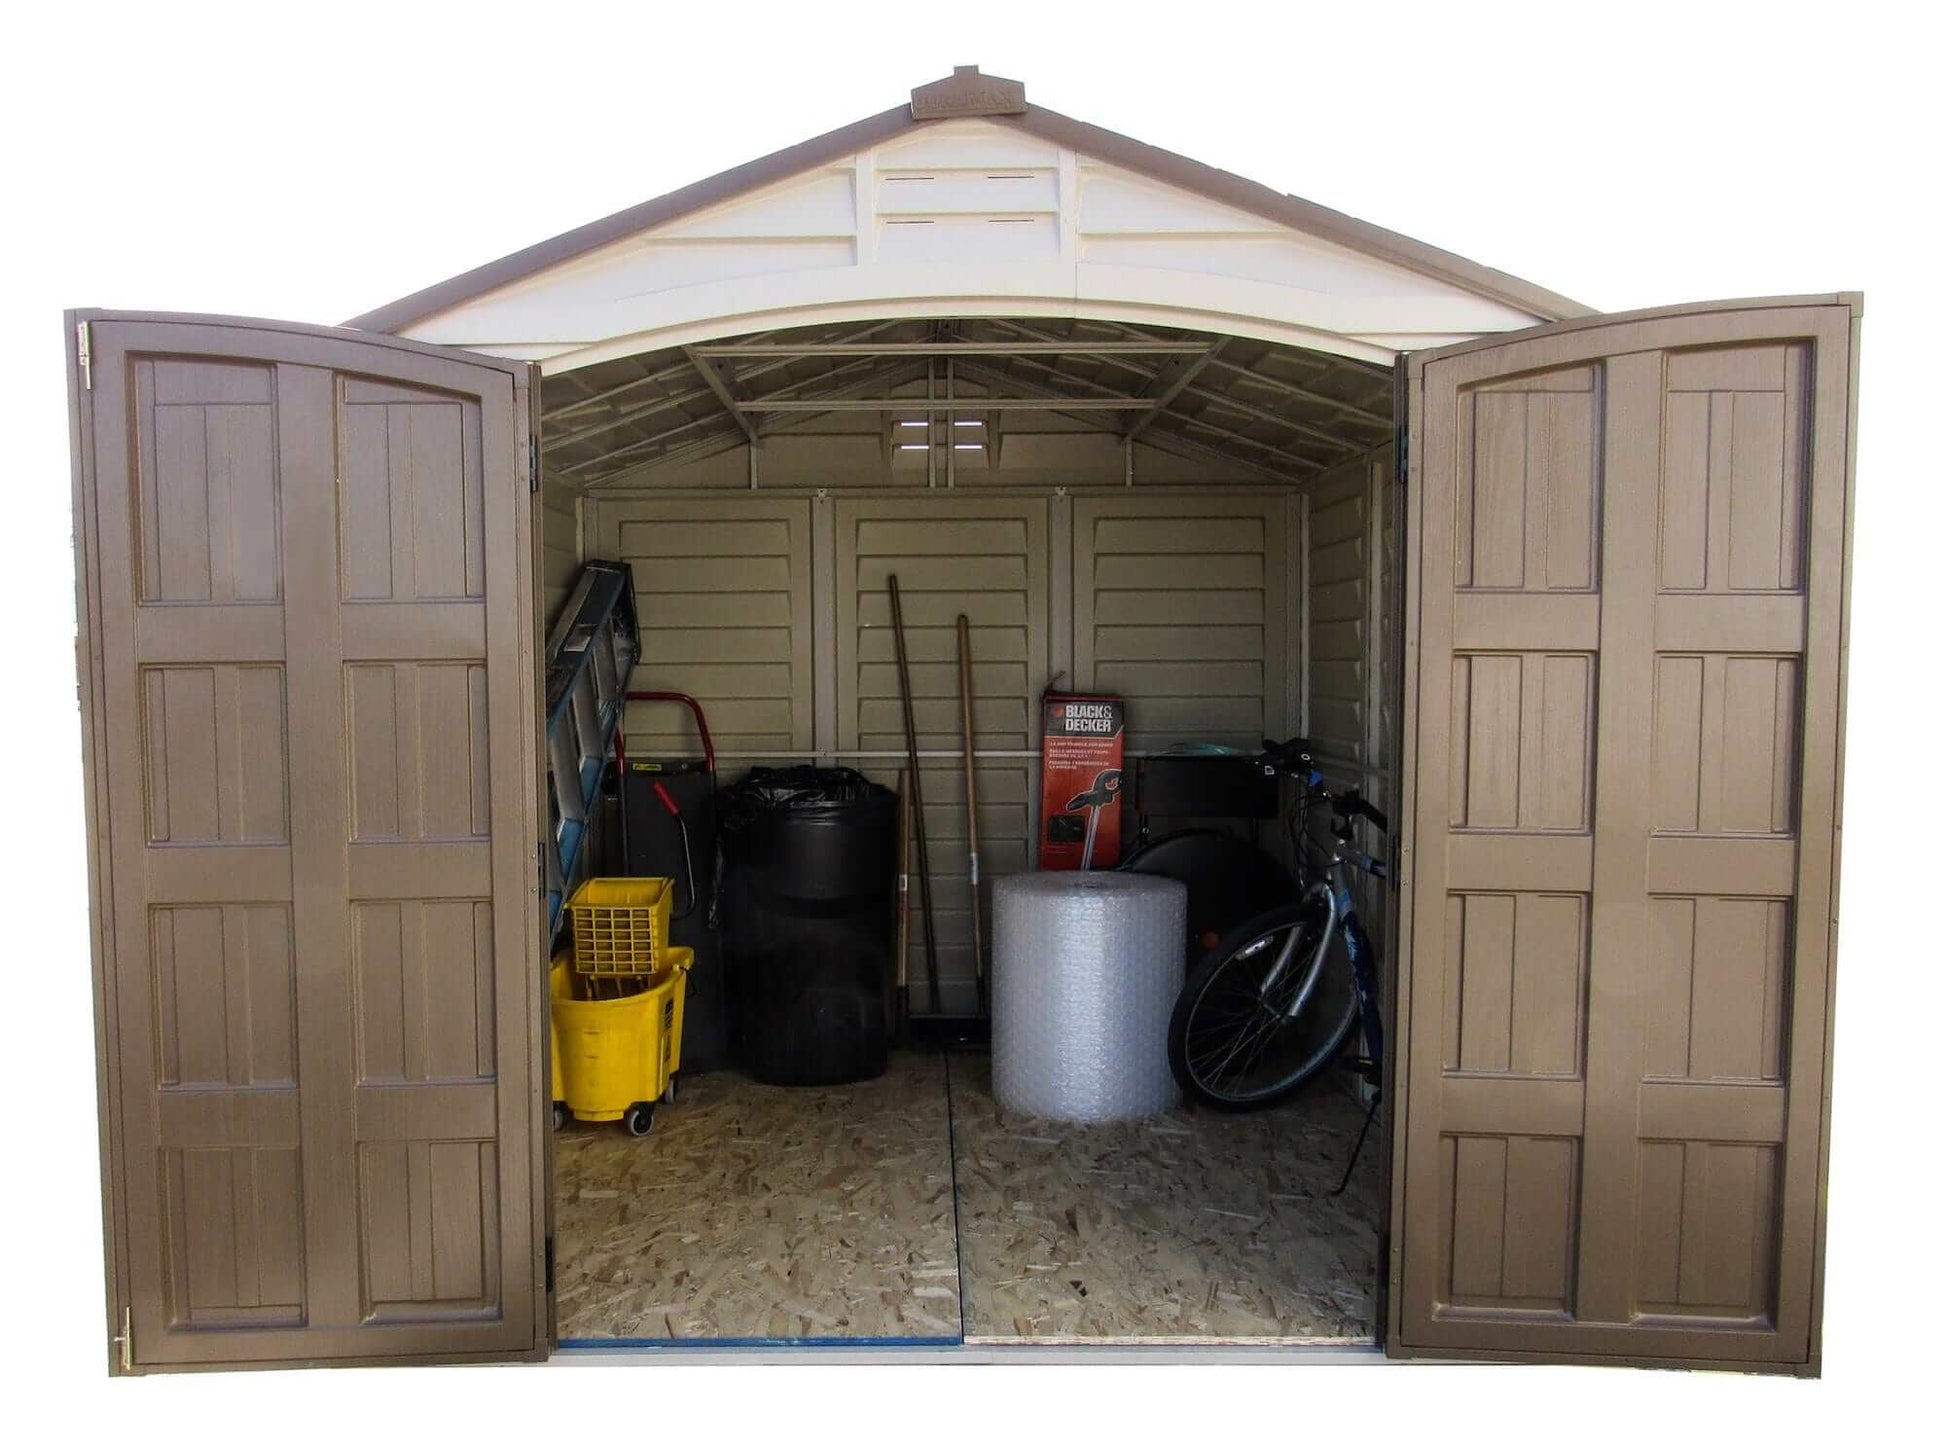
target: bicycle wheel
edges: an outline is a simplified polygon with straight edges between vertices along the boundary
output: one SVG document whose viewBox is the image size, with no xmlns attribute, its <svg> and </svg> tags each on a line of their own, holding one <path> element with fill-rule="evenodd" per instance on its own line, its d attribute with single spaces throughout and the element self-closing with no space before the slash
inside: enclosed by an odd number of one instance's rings
<svg viewBox="0 0 1946 1446">
<path fill-rule="evenodd" d="M 1358 1001 L 1351 969 L 1339 936 L 1332 938 L 1313 994 L 1294 1019 L 1284 1015 L 1304 980 L 1305 964 L 1326 921 L 1323 909 L 1313 902 L 1278 907 L 1246 921 L 1223 938 L 1191 972 L 1173 1012 L 1169 1036 L 1170 1065 L 1180 1085 L 1191 1100 L 1223 1110 L 1242 1111 L 1266 1107 L 1289 1095 L 1334 1058 L 1358 1021 Z M 1266 977 L 1293 930 L 1298 938 L 1289 969 L 1267 990 Z"/>
</svg>

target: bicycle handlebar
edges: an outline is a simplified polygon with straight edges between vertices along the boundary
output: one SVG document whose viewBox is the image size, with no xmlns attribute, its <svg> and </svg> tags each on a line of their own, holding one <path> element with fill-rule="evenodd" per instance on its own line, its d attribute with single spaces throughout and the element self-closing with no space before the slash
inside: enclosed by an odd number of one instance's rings
<svg viewBox="0 0 1946 1446">
<path fill-rule="evenodd" d="M 1287 773 L 1301 781 L 1310 797 L 1328 801 L 1335 815 L 1342 819 L 1362 816 L 1382 832 L 1390 831 L 1385 814 L 1362 797 L 1358 789 L 1354 788 L 1335 793 L 1326 787 L 1316 766 L 1312 744 L 1306 738 L 1294 737 L 1280 744 L 1264 738 L 1259 761 L 1264 767 Z"/>
<path fill-rule="evenodd" d="M 1332 798 L 1333 809 L 1343 817 L 1357 816 L 1367 819 L 1381 832 L 1388 832 L 1388 823 L 1385 814 L 1367 801 L 1354 789 Z"/>
</svg>

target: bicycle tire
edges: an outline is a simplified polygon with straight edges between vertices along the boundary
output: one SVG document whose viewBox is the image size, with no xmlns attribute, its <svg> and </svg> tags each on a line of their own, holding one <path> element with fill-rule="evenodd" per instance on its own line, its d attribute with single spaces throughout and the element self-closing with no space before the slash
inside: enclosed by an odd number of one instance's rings
<svg viewBox="0 0 1946 1446">
<path fill-rule="evenodd" d="M 1234 1025 L 1215 1014 L 1222 1000 L 1218 987 L 1228 983 L 1235 992 L 1248 969 L 1264 957 L 1250 947 L 1292 928 L 1305 929 L 1298 948 L 1311 947 L 1323 917 L 1315 904 L 1306 901 L 1269 910 L 1239 924 L 1205 955 L 1189 975 L 1172 1014 L 1168 1039 L 1170 1067 L 1186 1096 L 1193 1102 L 1223 1111 L 1240 1112 L 1266 1108 L 1286 1098 L 1326 1067 L 1338 1054 L 1360 1019 L 1357 990 L 1341 936 L 1334 931 L 1315 996 L 1296 1019 L 1274 1026 L 1255 1058 L 1274 1040 L 1284 1046 L 1283 1053 L 1273 1056 L 1262 1081 L 1254 1085 L 1227 1085 L 1204 1066 L 1209 1040 L 1249 1024 Z"/>
</svg>

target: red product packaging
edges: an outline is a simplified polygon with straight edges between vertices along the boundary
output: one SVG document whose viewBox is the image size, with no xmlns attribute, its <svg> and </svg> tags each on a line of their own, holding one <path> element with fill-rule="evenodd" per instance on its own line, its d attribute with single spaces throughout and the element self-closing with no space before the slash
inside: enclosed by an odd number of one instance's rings
<svg viewBox="0 0 1946 1446">
<path fill-rule="evenodd" d="M 1118 866 L 1121 852 L 1121 797 L 1125 723 L 1124 702 L 1119 697 L 1046 692 L 1042 700 L 1042 769 L 1038 867 L 1043 870 L 1075 870 L 1087 867 L 1100 869 Z"/>
</svg>

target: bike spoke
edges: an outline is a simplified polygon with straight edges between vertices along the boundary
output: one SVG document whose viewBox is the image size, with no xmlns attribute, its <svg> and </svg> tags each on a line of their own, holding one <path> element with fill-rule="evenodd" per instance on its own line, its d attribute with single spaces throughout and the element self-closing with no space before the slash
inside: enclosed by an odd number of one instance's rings
<svg viewBox="0 0 1946 1446">
<path fill-rule="evenodd" d="M 1179 1051 L 1189 1077 L 1218 1098 L 1242 1101 L 1271 1095 L 1311 1074 L 1334 1043 L 1341 1017 L 1342 992 L 1318 973 L 1334 969 L 1333 956 L 1316 959 L 1316 924 L 1299 920 L 1254 938 L 1232 953 L 1205 987 L 1186 1023 Z M 1298 952 L 1265 995 L 1264 982 L 1287 943 Z M 1294 1017 L 1289 1012 L 1301 996 L 1306 1000 Z"/>
<path fill-rule="evenodd" d="M 1284 1022 L 1278 1015 L 1266 1009 L 1259 1018 L 1243 1031 L 1239 1032 L 1228 1051 L 1217 1064 L 1215 1074 L 1225 1070 L 1247 1049 L 1251 1050 L 1250 1058 L 1254 1059 L 1255 1055 L 1261 1048 L 1261 1043 L 1279 1031 Z"/>
</svg>

